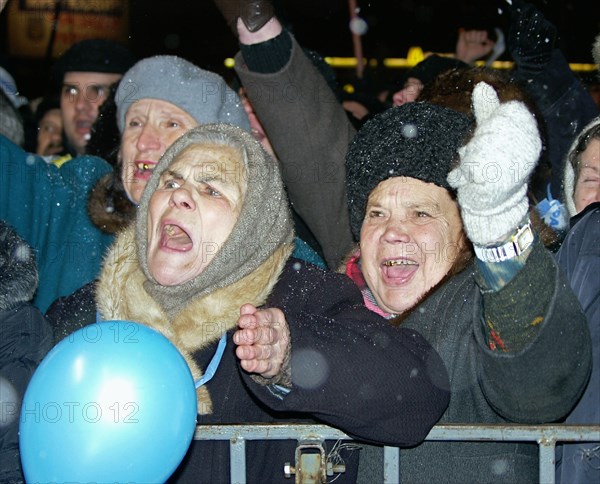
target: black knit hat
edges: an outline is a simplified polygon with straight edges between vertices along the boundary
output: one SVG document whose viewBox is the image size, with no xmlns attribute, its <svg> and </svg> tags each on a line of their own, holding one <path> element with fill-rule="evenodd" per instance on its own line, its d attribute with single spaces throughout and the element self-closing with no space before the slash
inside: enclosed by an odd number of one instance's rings
<svg viewBox="0 0 600 484">
<path fill-rule="evenodd" d="M 74 71 L 81 72 L 90 72 L 124 74 L 136 62 L 136 58 L 128 48 L 117 42 L 105 39 L 89 39 L 78 42 L 74 44 L 60 56 L 53 66 L 52 71 L 52 80 L 57 83 L 62 83 L 65 73 Z"/>
<path fill-rule="evenodd" d="M 472 120 L 469 116 L 441 106 L 425 103 L 417 103 L 413 102 L 389 109 L 375 117 L 364 125 L 351 142 L 346 158 L 346 179 L 351 228 L 355 239 L 359 240 L 368 197 L 372 190 L 382 181 L 388 178 L 400 176 L 411 177 L 452 190 L 447 181 L 447 176 L 458 156 L 457 152 L 471 130 Z"/>
</svg>

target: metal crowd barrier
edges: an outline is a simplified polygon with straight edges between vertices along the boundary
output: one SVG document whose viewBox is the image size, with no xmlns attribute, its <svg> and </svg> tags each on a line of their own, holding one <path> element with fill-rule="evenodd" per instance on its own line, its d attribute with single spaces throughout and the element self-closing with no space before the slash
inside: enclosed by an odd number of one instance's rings
<svg viewBox="0 0 600 484">
<path fill-rule="evenodd" d="M 246 471 L 245 442 L 251 440 L 279 440 L 294 439 L 298 441 L 295 462 L 286 464 L 284 471 L 297 482 L 325 482 L 327 477 L 343 469 L 334 469 L 327 465 L 323 449 L 324 440 L 353 440 L 340 430 L 323 425 L 291 424 L 256 424 L 252 425 L 198 425 L 194 440 L 230 440 L 230 475 L 232 483 L 246 484 Z M 555 446 L 557 442 L 600 442 L 600 425 L 485 425 L 455 424 L 434 426 L 425 440 L 430 441 L 523 441 L 536 442 L 539 446 L 539 479 L 542 484 L 555 484 Z M 384 447 L 384 483 L 396 482 L 400 467 L 400 449 L 396 447 Z"/>
</svg>

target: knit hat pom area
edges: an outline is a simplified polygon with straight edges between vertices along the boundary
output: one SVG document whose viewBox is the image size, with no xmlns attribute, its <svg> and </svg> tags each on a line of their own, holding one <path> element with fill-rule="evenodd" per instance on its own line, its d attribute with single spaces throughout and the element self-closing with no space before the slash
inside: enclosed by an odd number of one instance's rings
<svg viewBox="0 0 600 484">
<path fill-rule="evenodd" d="M 444 107 L 427 103 L 408 103 L 401 106 L 392 108 L 378 115 L 365 124 L 351 142 L 346 158 L 346 179 L 351 227 L 355 240 L 359 240 L 367 202 L 370 193 L 380 182 L 391 177 L 411 177 L 453 191 L 447 182 L 447 176 L 458 157 L 458 148 L 464 144 L 473 127 L 473 119 L 469 116 Z"/>
</svg>

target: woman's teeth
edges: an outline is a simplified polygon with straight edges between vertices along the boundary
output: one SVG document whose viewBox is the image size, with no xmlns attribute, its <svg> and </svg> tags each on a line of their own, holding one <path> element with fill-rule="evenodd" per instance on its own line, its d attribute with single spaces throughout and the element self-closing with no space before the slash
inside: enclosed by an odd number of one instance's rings
<svg viewBox="0 0 600 484">
<path fill-rule="evenodd" d="M 389 260 L 384 262 L 384 265 L 387 266 L 406 265 L 416 265 L 416 262 L 408 260 Z"/>
<path fill-rule="evenodd" d="M 146 163 L 138 163 L 137 165 L 138 169 L 142 171 L 150 170 L 154 167 L 150 164 Z"/>
</svg>

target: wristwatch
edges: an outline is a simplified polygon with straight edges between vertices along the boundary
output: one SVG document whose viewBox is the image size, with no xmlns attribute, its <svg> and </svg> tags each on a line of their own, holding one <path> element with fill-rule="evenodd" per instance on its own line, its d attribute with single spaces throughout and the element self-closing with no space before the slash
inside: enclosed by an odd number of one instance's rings
<svg viewBox="0 0 600 484">
<path fill-rule="evenodd" d="M 516 232 L 507 243 L 497 247 L 483 247 L 474 245 L 474 250 L 477 258 L 485 262 L 492 262 L 496 263 L 508 260 L 517 257 L 530 247 L 534 240 L 534 234 L 530 220 L 526 224 L 518 228 Z"/>
</svg>

